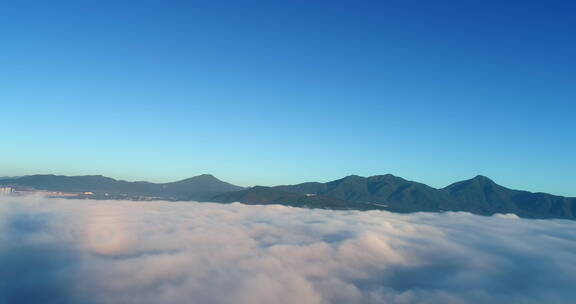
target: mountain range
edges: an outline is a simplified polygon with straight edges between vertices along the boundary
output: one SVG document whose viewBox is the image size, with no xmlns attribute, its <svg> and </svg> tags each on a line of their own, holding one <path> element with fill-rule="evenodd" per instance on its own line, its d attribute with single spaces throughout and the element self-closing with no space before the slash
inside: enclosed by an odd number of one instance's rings
<svg viewBox="0 0 576 304">
<path fill-rule="evenodd" d="M 424 211 L 430 212 L 463 211 L 481 215 L 491 215 L 497 213 L 511 213 L 528 218 L 551 218 L 576 219 L 576 198 L 572 198 L 510 189 L 497 184 L 486 176 L 477 176 L 471 179 L 454 183 L 444 188 L 437 189 L 421 183 L 407 180 L 390 174 L 367 177 L 353 175 L 325 183 L 315 182 L 270 187 L 258 186 L 245 188 L 224 182 L 209 174 L 206 174 L 170 183 L 130 182 L 97 175 L 81 176 L 34 175 L 0 180 L 0 185 L 9 185 L 17 187 L 27 187 L 42 190 L 69 192 L 91 192 L 95 194 L 94 198 L 113 197 L 150 197 L 169 200 L 186 200 L 219 202 L 224 203 L 239 202 L 247 204 L 279 204 L 300 207 L 345 210 L 385 210 L 402 213 Z"/>
<path fill-rule="evenodd" d="M 42 190 L 68 192 L 92 192 L 96 194 L 107 194 L 107 196 L 146 197 L 153 197 L 170 200 L 193 200 L 204 201 L 209 200 L 216 195 L 232 191 L 238 191 L 245 188 L 237 186 L 222 181 L 209 174 L 204 174 L 175 182 L 165 183 L 154 183 L 143 181 L 130 182 L 111 178 L 99 175 L 75 176 L 41 175 L 33 175 L 10 179 L 6 179 L 0 180 L 0 185 L 8 185 L 26 187 Z"/>
</svg>

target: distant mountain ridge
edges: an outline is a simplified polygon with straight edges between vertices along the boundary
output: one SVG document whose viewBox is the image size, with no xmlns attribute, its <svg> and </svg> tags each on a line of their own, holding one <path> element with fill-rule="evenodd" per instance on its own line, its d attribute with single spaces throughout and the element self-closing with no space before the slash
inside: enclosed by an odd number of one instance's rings
<svg viewBox="0 0 576 304">
<path fill-rule="evenodd" d="M 132 182 L 113 179 L 99 175 L 81 176 L 36 175 L 0 180 L 0 185 L 21 186 L 50 191 L 79 192 L 89 191 L 97 194 L 116 195 L 131 197 L 151 197 L 170 200 L 185 200 L 208 201 L 225 203 L 238 202 L 249 204 L 278 204 L 301 207 L 343 210 L 386 210 L 394 212 L 419 212 L 464 211 L 482 215 L 491 215 L 497 213 L 513 213 L 521 217 L 532 218 L 559 218 L 576 220 L 576 198 L 572 198 L 510 189 L 499 185 L 487 177 L 480 175 L 468 180 L 461 181 L 439 189 L 389 174 L 366 177 L 352 175 L 325 183 L 315 182 L 269 187 L 260 186 L 245 188 L 222 181 L 211 175 L 205 174 L 179 181 L 168 183 Z"/>
<path fill-rule="evenodd" d="M 14 179 L 10 179 L 0 180 L 0 185 L 13 185 L 30 187 L 41 190 L 72 192 L 83 192 L 88 191 L 100 194 L 104 193 L 112 195 L 141 196 L 147 196 L 175 200 L 208 200 L 218 194 L 233 191 L 238 191 L 245 188 L 222 181 L 209 174 L 204 174 L 175 182 L 165 183 L 154 183 L 142 181 L 130 182 L 97 175 L 79 176 L 35 175 L 26 176 Z"/>
<path fill-rule="evenodd" d="M 410 181 L 390 174 L 367 177 L 352 175 L 326 183 L 312 182 L 293 185 L 286 185 L 270 187 L 265 196 L 270 200 L 284 197 L 283 193 L 290 193 L 301 194 L 290 201 L 284 201 L 286 205 L 336 209 L 370 210 L 375 209 L 397 212 L 419 212 L 464 211 L 482 215 L 491 215 L 497 213 L 513 213 L 521 217 L 532 218 L 553 218 L 576 219 L 576 198 L 571 198 L 542 193 L 534 193 L 526 191 L 514 190 L 501 186 L 484 176 L 477 176 L 471 179 L 454 183 L 444 188 L 437 189 L 421 183 Z M 236 192 L 216 196 L 215 200 L 225 202 L 237 201 L 249 204 L 260 204 L 260 197 L 255 194 L 248 194 L 256 189 L 251 188 Z M 315 196 L 349 202 L 348 206 L 340 202 L 337 206 L 346 206 L 343 208 L 335 208 L 329 205 L 319 205 L 310 199 Z M 275 197 L 275 191 L 279 191 Z"/>
</svg>

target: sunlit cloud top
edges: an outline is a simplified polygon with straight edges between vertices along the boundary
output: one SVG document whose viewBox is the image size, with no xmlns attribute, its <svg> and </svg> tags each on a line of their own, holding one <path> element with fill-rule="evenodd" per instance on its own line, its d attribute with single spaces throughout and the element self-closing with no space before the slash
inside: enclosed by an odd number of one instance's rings
<svg viewBox="0 0 576 304">
<path fill-rule="evenodd" d="M 0 282 L 0 303 L 180 303 L 410 303 L 569 303 L 576 295 L 573 285 L 576 277 L 576 222 L 560 220 L 528 220 L 509 215 L 484 217 L 461 213 L 420 213 L 405 215 L 376 211 L 369 212 L 313 210 L 276 206 L 253 206 L 234 204 L 57 200 L 34 197 L 24 198 L 0 197 Z"/>
</svg>

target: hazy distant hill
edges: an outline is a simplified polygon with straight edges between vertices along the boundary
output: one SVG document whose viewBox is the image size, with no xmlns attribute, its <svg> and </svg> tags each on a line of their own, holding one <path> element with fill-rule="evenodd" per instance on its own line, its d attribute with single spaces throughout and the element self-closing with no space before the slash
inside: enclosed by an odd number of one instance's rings
<svg viewBox="0 0 576 304">
<path fill-rule="evenodd" d="M 280 204 L 301 207 L 348 210 L 360 210 L 381 209 L 397 212 L 438 211 L 464 211 L 484 215 L 491 215 L 495 213 L 514 213 L 521 217 L 536 218 L 553 218 L 576 219 L 576 198 L 570 198 L 541 193 L 514 190 L 498 185 L 487 177 L 481 176 L 458 182 L 441 189 L 437 189 L 418 182 L 410 181 L 390 174 L 367 177 L 353 175 L 325 183 L 311 182 L 294 185 L 244 188 L 224 182 L 211 175 L 206 174 L 175 182 L 167 183 L 133 182 L 118 180 L 98 175 L 82 176 L 33 175 L 10 179 L 0 180 L 0 185 L 10 185 L 23 186 L 52 191 L 79 192 L 89 191 L 98 194 L 107 193 L 111 195 L 156 197 L 161 199 L 210 201 L 227 203 L 238 202 L 249 204 Z"/>
<path fill-rule="evenodd" d="M 222 181 L 211 175 L 206 174 L 175 182 L 168 183 L 132 182 L 124 181 L 98 175 L 82 176 L 33 175 L 12 179 L 0 180 L 0 184 L 7 185 L 12 185 L 25 186 L 43 190 L 70 192 L 79 192 L 90 191 L 98 194 L 107 193 L 113 195 L 142 196 L 149 196 L 167 199 L 190 200 L 208 200 L 218 194 L 226 192 L 242 190 L 243 188 Z"/>
</svg>

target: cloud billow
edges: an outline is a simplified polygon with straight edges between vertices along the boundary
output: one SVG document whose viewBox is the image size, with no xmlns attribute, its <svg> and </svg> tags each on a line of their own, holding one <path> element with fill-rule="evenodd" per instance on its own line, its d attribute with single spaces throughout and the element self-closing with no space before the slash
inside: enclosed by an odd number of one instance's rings
<svg viewBox="0 0 576 304">
<path fill-rule="evenodd" d="M 462 213 L 431 213 L 397 214 L 381 211 L 342 211 L 314 210 L 277 206 L 253 206 L 233 204 L 70 200 L 36 197 L 0 197 L 0 303 L 344 303 L 571 303 L 576 297 L 576 222 L 563 220 L 528 220 L 509 215 L 485 217 Z"/>
</svg>

